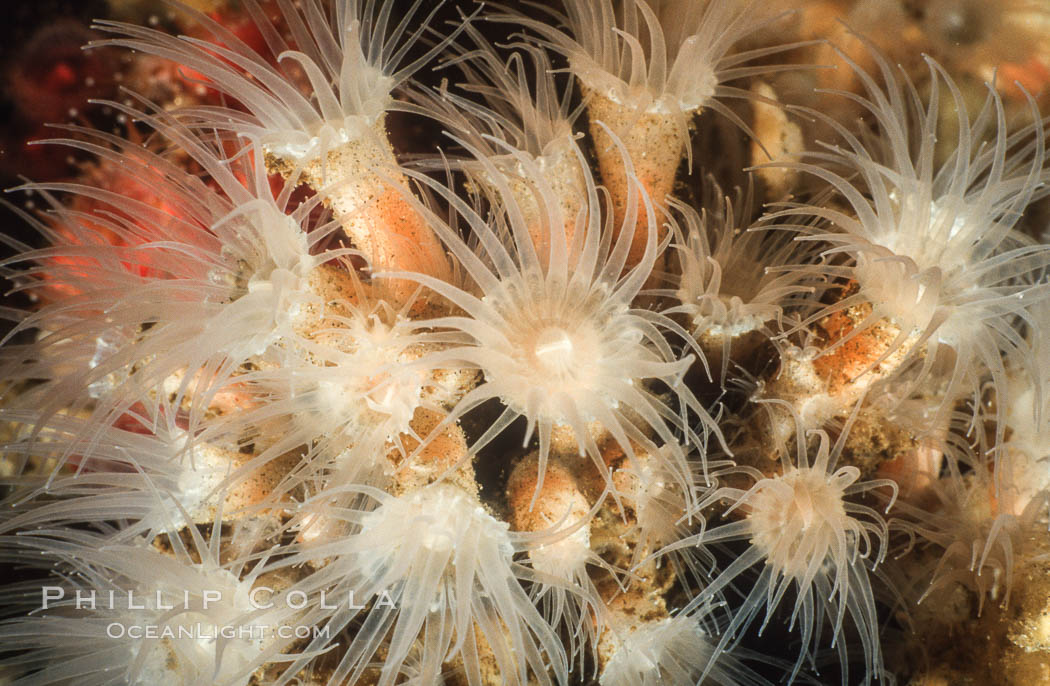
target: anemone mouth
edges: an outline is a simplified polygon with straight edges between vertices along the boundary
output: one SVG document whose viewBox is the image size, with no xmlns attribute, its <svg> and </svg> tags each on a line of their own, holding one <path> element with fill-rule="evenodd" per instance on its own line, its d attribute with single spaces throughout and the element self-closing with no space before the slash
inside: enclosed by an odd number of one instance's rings
<svg viewBox="0 0 1050 686">
<path fill-rule="evenodd" d="M 701 69 L 688 77 L 678 78 L 683 83 L 673 84 L 650 84 L 647 80 L 638 83 L 626 81 L 622 78 L 605 70 L 587 59 L 578 59 L 574 65 L 581 81 L 589 90 L 630 111 L 652 115 L 672 116 L 692 112 L 698 112 L 714 99 L 719 84 L 718 77 L 712 69 Z"/>
<path fill-rule="evenodd" d="M 535 569 L 560 579 L 572 579 L 578 570 L 583 570 L 592 559 L 593 554 L 590 548 L 590 536 L 588 527 L 581 527 L 575 531 L 559 541 L 543 545 L 529 551 L 529 559 Z"/>
<path fill-rule="evenodd" d="M 722 321 L 713 322 L 707 318 L 699 317 L 694 319 L 694 334 L 705 334 L 718 338 L 736 338 L 759 330 L 772 317 L 766 317 L 755 315 L 741 315 L 728 317 Z"/>
<path fill-rule="evenodd" d="M 658 360 L 644 343 L 644 337 L 625 304 L 603 287 L 579 295 L 548 280 L 537 284 L 525 278 L 525 283 L 489 297 L 500 318 L 498 326 L 490 331 L 492 347 L 502 353 L 482 368 L 490 379 L 516 379 L 523 383 L 506 383 L 505 402 L 519 411 L 537 403 L 545 409 L 540 412 L 559 422 L 568 419 L 560 409 L 566 398 L 573 398 L 578 406 L 586 406 L 592 396 L 611 397 L 622 384 L 633 384 L 632 367 L 646 366 Z"/>
<path fill-rule="evenodd" d="M 361 392 L 369 409 L 379 415 L 389 417 L 394 425 L 406 427 L 415 410 L 419 406 L 422 392 L 422 379 L 420 374 L 416 378 L 390 377 L 392 376 L 369 377 L 365 383 L 365 389 Z"/>
<path fill-rule="evenodd" d="M 465 535 L 471 532 L 481 532 L 482 536 L 491 541 L 501 553 L 508 556 L 514 552 L 508 535 L 509 525 L 494 518 L 485 511 L 476 500 L 455 486 L 439 484 L 403 497 L 389 500 L 362 517 L 360 535 L 382 537 L 378 540 L 401 541 L 406 548 L 414 549 L 416 541 L 427 554 L 452 555 Z M 400 552 L 400 545 L 392 548 L 392 557 Z M 411 541 L 404 537 L 410 531 Z"/>
<path fill-rule="evenodd" d="M 600 350 L 600 340 L 592 328 L 584 325 L 573 331 L 560 324 L 552 324 L 540 328 L 526 345 L 531 359 L 535 364 L 537 370 L 549 376 L 550 380 L 557 383 L 579 383 L 585 381 L 590 361 L 595 359 Z"/>
<path fill-rule="evenodd" d="M 649 109 L 649 113 L 672 114 L 679 112 L 699 112 L 715 98 L 719 83 L 718 77 L 713 69 L 700 69 L 687 77 L 678 78 L 682 83 L 672 85 L 673 91 L 663 94 Z"/>
<path fill-rule="evenodd" d="M 621 383 L 633 383 L 622 370 L 610 377 L 609 360 L 617 357 L 615 349 L 610 349 L 606 327 L 599 326 L 588 318 L 532 321 L 526 318 L 507 333 L 509 346 L 503 361 L 485 370 L 487 378 L 501 379 L 505 388 L 504 402 L 520 413 L 532 416 L 536 407 L 540 414 L 560 424 L 569 423 L 574 413 L 566 410 L 566 401 L 580 409 L 593 403 L 595 397 L 607 398 L 603 403 L 616 405 L 612 398 Z"/>
<path fill-rule="evenodd" d="M 308 130 L 276 130 L 260 135 L 260 144 L 267 153 L 280 157 L 301 162 L 307 162 L 324 155 L 343 145 L 364 142 L 385 111 L 379 103 L 375 103 L 366 113 L 349 115 L 340 120 L 319 122 Z"/>
<path fill-rule="evenodd" d="M 875 254 L 859 253 L 854 270 L 860 293 L 872 306 L 903 331 L 919 334 L 936 329 L 938 312 L 949 294 L 945 292 L 943 273 L 937 266 L 923 270 L 910 258 L 897 255 L 880 256 Z"/>
<path fill-rule="evenodd" d="M 987 236 L 1000 236 L 1004 228 L 994 215 L 990 216 L 973 206 L 974 202 L 958 192 L 933 197 L 932 189 L 921 187 L 915 190 L 905 191 L 894 188 L 889 193 L 892 211 L 883 222 L 877 223 L 870 237 L 873 243 L 886 249 L 895 255 L 907 256 L 914 261 L 920 271 L 938 268 L 949 278 L 966 270 L 989 243 Z"/>
<path fill-rule="evenodd" d="M 683 308 L 690 318 L 694 336 L 706 335 L 710 336 L 733 338 L 758 330 L 777 316 L 778 308 L 775 303 L 748 302 L 736 295 L 699 296 L 691 302 L 684 301 L 688 295 L 684 290 L 679 292 L 679 297 L 683 299 Z"/>
<path fill-rule="evenodd" d="M 427 371 L 414 364 L 421 354 L 421 345 L 412 338 L 382 324 L 376 324 L 348 333 L 346 341 L 336 341 L 344 350 L 329 350 L 322 353 L 324 358 L 296 370 L 291 379 L 292 394 L 304 398 L 293 424 L 306 429 L 308 438 L 373 444 L 377 441 L 397 441 L 400 434 L 410 432 L 410 424 L 416 413 L 426 402 L 428 378 Z"/>
<path fill-rule="evenodd" d="M 420 371 L 409 369 L 399 372 L 395 367 L 394 371 L 381 371 L 361 377 L 320 379 L 315 384 L 318 405 L 327 419 L 341 425 L 343 434 L 352 435 L 372 427 L 379 427 L 383 438 L 392 438 L 394 434 L 407 429 L 415 411 L 422 404 L 423 375 Z M 366 407 L 360 407 L 362 398 Z"/>
<path fill-rule="evenodd" d="M 246 317 L 268 317 L 277 329 L 288 331 L 301 319 L 307 303 L 314 299 L 309 293 L 308 279 L 318 260 L 311 256 L 308 236 L 298 220 L 283 213 L 275 204 L 257 200 L 223 217 L 212 226 L 212 232 L 229 239 L 219 254 L 229 266 L 224 270 L 212 269 L 213 280 L 228 286 L 227 316 L 238 313 Z M 249 342 L 243 349 L 260 356 L 273 341 L 270 335 L 256 334 L 246 337 Z"/>
<path fill-rule="evenodd" d="M 792 470 L 776 480 L 770 480 L 755 492 L 748 501 L 754 544 L 765 553 L 766 559 L 786 577 L 801 577 L 816 562 L 823 561 L 843 532 L 851 531 L 855 526 L 844 505 L 844 489 L 857 475 L 836 473 L 830 476 L 820 470 L 804 468 Z"/>
<path fill-rule="evenodd" d="M 352 402 L 354 398 L 363 398 L 369 411 L 395 431 L 405 429 L 417 408 L 421 406 L 426 378 L 425 371 L 409 364 L 422 353 L 417 345 L 406 346 L 392 327 L 376 323 L 367 333 L 354 357 L 359 358 L 365 373 L 357 374 L 344 385 L 346 397 L 343 402 Z"/>
<path fill-rule="evenodd" d="M 728 651 L 719 655 L 703 627 L 701 619 L 693 615 L 681 614 L 676 617 L 663 619 L 640 626 L 622 636 L 617 649 L 606 664 L 600 679 L 602 686 L 656 686 L 667 683 L 751 684 L 744 669 Z M 707 677 L 703 676 L 708 668 L 712 671 Z"/>
</svg>

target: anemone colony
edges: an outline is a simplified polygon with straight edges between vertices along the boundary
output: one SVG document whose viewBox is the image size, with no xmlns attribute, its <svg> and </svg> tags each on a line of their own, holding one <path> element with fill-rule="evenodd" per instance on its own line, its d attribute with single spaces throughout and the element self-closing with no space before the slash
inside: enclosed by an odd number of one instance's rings
<svg viewBox="0 0 1050 686">
<path fill-rule="evenodd" d="M 1 352 L 2 561 L 21 578 L 3 589 L 2 684 L 551 684 L 652 685 L 805 683 L 1050 684 L 1050 533 L 1050 288 L 1043 199 L 1050 191 L 1046 128 L 1038 97 L 1050 78 L 1050 16 L 1035 2 L 882 2 L 901 39 L 890 46 L 867 1 L 750 3 L 730 0 L 573 0 L 535 5 L 324 0 L 241 0 L 204 11 L 176 2 L 145 24 L 98 19 L 89 54 L 124 54 L 123 91 L 103 106 L 124 124 L 114 133 L 70 123 L 49 140 L 83 159 L 74 177 L 20 186 L 36 241 L 5 239 L 13 254 L 0 267 L 24 305 L 1 310 L 11 324 Z M 405 155 L 388 132 L 427 119 L 440 136 L 424 154 Z"/>
</svg>

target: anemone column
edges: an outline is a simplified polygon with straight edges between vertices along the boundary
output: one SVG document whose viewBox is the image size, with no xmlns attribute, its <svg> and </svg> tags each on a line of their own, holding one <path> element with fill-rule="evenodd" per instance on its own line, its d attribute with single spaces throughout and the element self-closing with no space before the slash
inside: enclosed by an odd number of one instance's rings
<svg viewBox="0 0 1050 686">
<path fill-rule="evenodd" d="M 267 153 L 267 165 L 291 177 L 301 164 L 303 180 L 322 196 L 326 205 L 331 208 L 354 245 L 367 257 L 373 271 L 409 271 L 423 273 L 445 280 L 452 278 L 448 261 L 439 241 L 405 196 L 411 193 L 404 175 L 399 170 L 395 155 L 386 133 L 384 112 L 369 128 L 363 127 L 357 136 L 303 162 L 292 162 L 279 154 Z M 389 281 L 391 297 L 398 303 L 406 303 L 418 288 L 415 284 L 401 280 Z"/>
<path fill-rule="evenodd" d="M 673 188 L 676 172 L 682 160 L 684 151 L 678 132 L 680 116 L 655 111 L 651 108 L 643 111 L 634 108 L 584 86 L 584 95 L 589 99 L 588 110 L 591 123 L 590 130 L 594 142 L 603 183 L 611 194 L 616 225 L 620 227 L 627 218 L 631 189 L 621 152 L 613 136 L 619 139 L 634 167 L 634 173 L 657 209 L 654 228 L 658 243 L 662 241 L 668 232 L 661 213 Z M 639 263 L 645 250 L 649 232 L 648 227 L 639 226 L 633 236 L 627 259 L 628 268 Z M 640 225 L 645 222 L 644 218 L 635 217 Z"/>
</svg>

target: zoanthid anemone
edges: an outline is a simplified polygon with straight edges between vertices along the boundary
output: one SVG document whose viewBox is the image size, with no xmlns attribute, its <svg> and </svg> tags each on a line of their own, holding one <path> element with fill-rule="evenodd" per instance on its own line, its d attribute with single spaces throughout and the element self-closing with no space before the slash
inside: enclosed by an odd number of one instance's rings
<svg viewBox="0 0 1050 686">
<path fill-rule="evenodd" d="M 721 544 L 733 541 L 748 541 L 750 546 L 727 567 L 712 574 L 713 579 L 687 607 L 687 612 L 705 602 L 717 602 L 717 595 L 754 566 L 759 570 L 740 606 L 731 609 L 732 617 L 718 643 L 717 652 L 734 643 L 766 607 L 760 635 L 787 593 L 794 588 L 795 600 L 790 619 L 791 627 L 800 626 L 802 648 L 788 681 L 794 681 L 808 653 L 813 662 L 826 616 L 831 625 L 832 646 L 837 648 L 843 670 L 842 683 L 860 683 L 848 681 L 845 618 L 849 614 L 865 653 L 865 683 L 881 677 L 884 671 L 881 655 L 878 620 L 868 567 L 876 567 L 885 557 L 888 529 L 883 516 L 868 506 L 851 501 L 851 496 L 886 487 L 896 493 L 896 483 L 887 479 L 860 481 L 860 470 L 853 466 L 834 467 L 845 441 L 842 437 L 832 449 L 827 433 L 818 431 L 815 455 L 809 456 L 804 430 L 798 430 L 795 462 L 782 453 L 780 474 L 766 475 L 751 467 L 740 467 L 740 472 L 751 477 L 755 484 L 746 489 L 726 485 L 715 489 L 697 504 L 700 509 L 723 503 L 720 516 L 738 519 L 715 526 L 709 521 L 705 530 L 665 548 L 666 552 L 686 546 Z"/>
<path fill-rule="evenodd" d="M 246 361 L 263 366 L 295 342 L 299 327 L 306 326 L 324 304 L 311 289 L 310 274 L 321 262 L 351 253 L 341 248 L 316 257 L 310 251 L 335 225 L 316 226 L 311 214 L 321 201 L 316 197 L 291 208 L 294 179 L 275 195 L 259 154 L 225 160 L 221 138 L 198 139 L 166 113 L 145 114 L 113 102 L 110 106 L 148 124 L 167 142 L 178 145 L 207 178 L 186 171 L 174 162 L 133 143 L 105 133 L 73 128 L 73 138 L 55 142 L 94 155 L 114 181 L 107 187 L 61 182 L 25 185 L 21 189 L 43 195 L 51 208 L 43 220 L 23 215 L 49 245 L 39 250 L 8 240 L 21 253 L 5 261 L 2 273 L 28 293 L 62 287 L 67 296 L 22 317 L 10 335 L 35 330 L 37 341 L 33 346 L 5 346 L 2 366 L 5 379 L 44 381 L 21 396 L 23 405 L 54 412 L 64 407 L 71 414 L 90 405 L 100 427 L 109 425 L 136 402 L 156 403 L 157 388 L 173 393 L 172 405 L 187 413 L 187 428 L 194 434 L 215 394 Z"/>
<path fill-rule="evenodd" d="M 687 511 L 690 497 L 681 491 L 674 475 L 667 473 L 667 458 L 638 452 L 634 458 L 613 471 L 612 481 L 617 492 L 626 506 L 630 507 L 634 513 L 637 541 L 635 549 L 635 562 L 666 545 L 679 539 L 687 524 L 682 521 L 683 513 Z M 709 462 L 707 466 L 710 474 L 718 465 Z"/>
<path fill-rule="evenodd" d="M 728 86 L 727 82 L 781 69 L 776 65 L 746 66 L 751 61 L 794 48 L 791 44 L 729 54 L 737 42 L 779 18 L 755 22 L 750 9 L 755 3 L 631 0 L 619 4 L 610 0 L 567 0 L 565 16 L 553 11 L 554 22 L 514 13 L 501 18 L 538 33 L 541 46 L 565 56 L 582 88 L 602 177 L 611 196 L 617 221 L 627 216 L 631 187 L 619 158 L 621 141 L 635 163 L 634 173 L 657 207 L 663 207 L 684 155 L 693 161 L 688 129 L 693 116 L 706 107 L 717 111 L 749 133 L 751 128 L 718 99 L 729 97 L 756 98 L 749 90 Z M 637 264 L 645 249 L 645 228 L 638 226 L 626 264 Z M 664 230 L 662 223 L 655 227 L 660 239 Z"/>
<path fill-rule="evenodd" d="M 480 97 L 481 101 L 450 90 L 443 82 L 441 90 L 423 102 L 428 116 L 437 118 L 459 135 L 472 134 L 468 142 L 493 156 L 503 154 L 504 150 L 493 140 L 537 158 L 547 157 L 575 136 L 573 126 L 582 112 L 582 105 L 573 106 L 572 82 L 560 83 L 546 52 L 537 46 L 522 42 L 515 42 L 505 47 L 514 49 L 506 60 L 473 24 L 467 24 L 463 31 L 475 45 L 472 49 L 460 44 L 453 45 L 454 54 L 441 65 L 444 70 L 458 69 L 466 80 L 457 84 L 459 90 Z"/>
<path fill-rule="evenodd" d="M 979 615 L 986 597 L 1006 608 L 1009 604 L 1018 565 L 1033 556 L 1033 546 L 1025 543 L 1034 531 L 1039 536 L 1050 502 L 1050 470 L 1045 459 L 1031 457 L 1023 451 L 1013 450 L 1009 439 L 1003 447 L 993 475 L 990 456 L 955 455 L 956 459 L 949 461 L 946 475 L 932 482 L 926 490 L 927 498 L 921 504 L 902 503 L 892 524 L 910 535 L 912 545 L 916 539 L 944 550 L 932 572 L 929 586 L 919 599 L 920 603 L 938 589 L 958 582 L 976 593 Z M 966 423 L 966 417 L 956 417 L 956 423 Z"/>
<path fill-rule="evenodd" d="M 720 476 L 735 471 L 735 463 L 728 460 L 698 460 L 692 455 L 689 462 L 693 470 L 694 491 L 700 495 L 696 495 L 683 491 L 681 482 L 671 470 L 672 461 L 665 455 L 654 455 L 639 450 L 632 459 L 624 459 L 610 463 L 614 492 L 628 515 L 625 519 L 626 531 L 619 537 L 631 547 L 630 568 L 632 573 L 641 576 L 658 572 L 654 568 L 666 561 L 667 557 L 651 558 L 654 553 L 692 534 L 701 523 L 698 517 L 691 516 L 691 505 L 696 498 L 716 487 Z M 682 548 L 669 559 L 678 580 L 687 588 L 691 583 L 703 585 L 709 582 L 709 571 L 715 567 L 715 560 L 705 548 Z M 670 446 L 661 446 L 661 452 L 671 452 Z"/>
<path fill-rule="evenodd" d="M 940 66 L 927 58 L 931 82 L 927 106 L 906 76 L 902 82 L 883 58 L 875 55 L 886 89 L 850 61 L 866 89 L 868 98 L 847 94 L 870 114 L 879 135 L 856 136 L 841 124 L 825 118 L 847 144 L 807 154 L 814 163 L 792 165 L 834 186 L 848 210 L 819 207 L 790 208 L 784 214 L 819 216 L 838 229 L 815 237 L 834 246 L 825 252 L 849 257 L 847 265 L 810 267 L 851 285 L 852 293 L 823 309 L 813 319 L 841 311 L 854 320 L 850 331 L 821 353 L 825 354 L 879 327 L 883 341 L 864 369 L 869 371 L 883 365 L 880 375 L 895 382 L 898 396 L 903 385 L 922 392 L 935 412 L 927 426 L 941 427 L 959 397 L 970 394 L 975 408 L 981 407 L 978 396 L 984 376 L 990 376 L 1002 408 L 1008 407 L 1005 359 L 1036 375 L 1018 324 L 1036 325 L 1029 312 L 1033 303 L 1050 296 L 1050 285 L 1038 277 L 1050 261 L 1050 247 L 1036 244 L 1013 228 L 1031 202 L 1050 193 L 1050 172 L 1046 168 L 1046 124 L 1030 98 L 1032 122 L 1010 133 L 1001 98 L 991 86 L 983 106 L 972 121 L 962 93 Z M 935 156 L 943 88 L 957 114 L 958 135 L 952 153 L 942 163 Z M 999 421 L 999 443 L 1005 425 Z"/>
<path fill-rule="evenodd" d="M 508 480 L 506 492 L 511 524 L 515 530 L 534 534 L 525 539 L 528 546 L 528 559 L 534 575 L 530 594 L 550 625 L 557 628 L 564 624 L 569 640 L 568 658 L 578 658 L 579 671 L 583 672 L 588 646 L 593 658 L 606 621 L 604 602 L 592 577 L 594 571 L 605 570 L 617 581 L 617 571 L 591 548 L 591 526 L 596 514 L 579 483 L 572 463 L 554 459 L 547 463 L 541 491 L 537 491 L 539 466 L 536 454 L 532 453 L 518 462 Z"/>
<path fill-rule="evenodd" d="M 287 354 L 279 367 L 248 371 L 235 378 L 246 401 L 240 411 L 212 424 L 207 431 L 244 432 L 279 438 L 267 451 L 282 453 L 306 445 L 310 459 L 304 464 L 313 474 L 336 468 L 346 478 L 375 485 L 388 466 L 384 458 L 391 449 L 403 456 L 411 452 L 405 445 L 406 436 L 422 442 L 412 425 L 418 410 L 442 413 L 462 395 L 474 373 L 435 369 L 418 363 L 429 353 L 443 348 L 447 334 L 422 331 L 407 315 L 412 302 L 396 309 L 380 296 L 382 288 L 364 289 L 350 264 L 324 267 L 329 283 L 336 287 L 326 290 L 326 309 L 315 326 L 298 340 L 297 354 Z"/>
<path fill-rule="evenodd" d="M 423 353 L 424 339 L 413 331 L 403 312 L 394 312 L 381 300 L 370 311 L 365 308 L 351 308 L 346 317 L 334 313 L 325 320 L 332 327 L 320 333 L 327 334 L 330 345 L 307 345 L 314 364 L 294 366 L 288 379 L 288 396 L 298 408 L 288 411 L 294 422 L 301 422 L 311 441 L 318 440 L 338 443 L 338 437 L 379 447 L 406 431 L 417 407 L 422 406 L 426 373 L 408 364 Z M 271 387 L 272 397 L 285 397 L 277 388 Z"/>
<path fill-rule="evenodd" d="M 331 487 L 303 505 L 303 514 L 315 514 L 350 525 L 350 534 L 301 545 L 301 550 L 274 564 L 273 570 L 322 560 L 328 563 L 282 593 L 302 592 L 313 598 L 324 592 L 331 606 L 313 605 L 302 620 L 328 629 L 327 634 L 314 638 L 276 684 L 286 684 L 353 621 L 361 622 L 329 679 L 332 683 L 357 683 L 368 670 L 375 669 L 378 686 L 393 685 L 409 658 L 422 683 L 437 683 L 446 662 L 460 661 L 467 684 L 478 686 L 486 682 L 481 673 L 492 663 L 505 684 L 566 684 L 568 667 L 563 646 L 521 585 L 531 572 L 513 559 L 525 546 L 506 524 L 490 515 L 475 495 L 448 482 L 438 482 L 396 497 L 369 487 Z M 380 669 L 374 667 L 373 660 L 381 649 L 385 658 Z"/>
<path fill-rule="evenodd" d="M 795 240 L 796 232 L 791 228 L 780 229 L 776 225 L 759 223 L 745 226 L 753 203 L 750 190 L 745 194 L 737 191 L 735 200 L 729 196 L 718 197 L 714 210 L 702 214 L 680 202 L 671 202 L 670 207 L 677 219 L 671 223 L 680 273 L 676 288 L 657 292 L 680 303 L 664 313 L 682 313 L 688 320 L 688 328 L 703 350 L 711 367 L 721 367 L 721 381 L 725 382 L 732 354 L 738 360 L 763 341 L 775 337 L 787 311 L 790 321 L 813 309 L 814 295 L 822 279 L 811 272 L 789 269 L 817 251 L 815 247 Z"/>
<path fill-rule="evenodd" d="M 208 40 L 186 36 L 173 36 L 155 29 L 109 20 L 98 20 L 94 27 L 118 37 L 94 42 L 95 46 L 115 45 L 166 58 L 195 71 L 210 86 L 242 106 L 246 112 L 226 107 L 205 107 L 186 110 L 215 127 L 230 129 L 259 141 L 264 150 L 279 156 L 304 162 L 352 140 L 371 134 L 386 112 L 397 105 L 391 93 L 446 46 L 451 37 L 430 46 L 421 56 L 413 53 L 436 8 L 425 18 L 420 27 L 410 30 L 410 22 L 426 3 L 415 0 L 402 17 L 394 14 L 395 4 L 370 0 L 339 0 L 335 2 L 277 0 L 277 25 L 257 0 L 245 0 L 243 7 L 265 41 L 266 51 L 260 54 L 229 29 L 199 10 L 179 3 L 179 7 L 212 37 Z"/>
<path fill-rule="evenodd" d="M 1010 430 L 1006 449 L 1023 454 L 1028 460 L 1045 460 L 1050 458 L 1050 435 L 1047 431 L 1047 423 L 1050 419 L 1050 340 L 1041 333 L 1050 329 L 1050 301 L 1043 301 L 1031 308 L 1032 321 L 1036 324 L 1027 331 L 1027 339 L 1032 358 L 1031 368 L 1021 365 L 1007 369 L 1009 389 L 1007 396 L 1010 400 L 1005 412 L 1005 421 Z M 1036 375 L 1029 374 L 1032 369 L 1037 371 Z"/>
<path fill-rule="evenodd" d="M 130 412 L 121 417 L 121 426 L 110 426 L 99 432 L 90 432 L 85 419 L 56 414 L 43 423 L 36 412 L 0 411 L 0 420 L 11 426 L 12 440 L 0 445 L 0 453 L 13 464 L 17 475 L 4 479 L 11 492 L 2 502 L 5 507 L 0 523 L 0 533 L 60 526 L 84 526 L 104 522 L 124 522 L 115 540 L 143 538 L 148 542 L 163 534 L 174 535 L 185 526 L 231 520 L 265 512 L 289 460 L 243 453 L 233 440 L 224 444 L 193 440 L 176 422 L 170 408 L 158 416 L 150 417 Z"/>
<path fill-rule="evenodd" d="M 1050 343 L 1042 333 L 1050 324 L 1050 301 L 1044 301 L 1032 308 L 1033 319 L 1038 325 L 1029 330 L 1029 342 L 1034 360 L 1033 368 L 1040 372 L 1035 376 L 1030 376 L 1024 368 L 1009 370 L 1009 406 L 1005 411 L 1005 422 L 1008 428 L 1000 450 L 996 451 L 997 460 L 995 470 L 997 490 L 995 496 L 1001 509 L 1021 518 L 1024 525 L 1030 524 L 1032 518 L 1044 516 L 1050 495 L 1050 432 L 1047 427 L 1050 420 Z"/>
<path fill-rule="evenodd" d="M 449 90 L 445 83 L 439 90 L 419 93 L 420 113 L 439 121 L 447 127 L 453 140 L 466 144 L 472 155 L 439 163 L 465 172 L 478 189 L 489 194 L 499 194 L 482 165 L 473 159 L 481 156 L 495 165 L 506 177 L 527 220 L 539 228 L 544 210 L 538 206 L 544 201 L 537 197 L 522 174 L 513 152 L 528 155 L 545 174 L 572 229 L 586 193 L 584 177 L 576 150 L 574 124 L 582 111 L 582 104 L 572 108 L 572 82 L 558 83 L 546 52 L 528 43 L 513 43 L 514 51 L 506 61 L 475 27 L 467 26 L 464 31 L 478 47 L 469 50 L 464 46 L 458 48 L 457 54 L 443 65 L 444 69 L 458 68 L 467 79 L 459 88 L 474 98 Z M 547 249 L 541 236 L 535 237 L 542 260 Z"/>
<path fill-rule="evenodd" d="M 767 18 L 755 24 L 748 3 L 698 3 L 687 0 L 656 1 L 648 0 L 628 0 L 618 7 L 612 0 L 589 2 L 567 0 L 561 21 L 549 23 L 526 16 L 507 17 L 538 33 L 544 46 L 565 56 L 586 92 L 616 104 L 638 115 L 646 113 L 672 115 L 675 119 L 675 142 L 683 148 L 688 140 L 688 116 L 709 106 L 736 121 L 746 130 L 747 126 L 717 99 L 725 97 L 753 98 L 748 91 L 729 86 L 725 83 L 756 74 L 777 71 L 777 66 L 744 66 L 748 62 L 796 47 L 792 45 L 730 53 L 736 43 L 780 17 Z M 556 24 L 567 25 L 571 35 L 562 32 Z"/>
<path fill-rule="evenodd" d="M 425 34 L 439 2 L 418 28 L 410 29 L 411 21 L 425 3 L 415 0 L 402 17 L 395 16 L 395 3 L 372 0 L 340 0 L 336 2 L 277 0 L 282 26 L 277 27 L 257 0 L 246 0 L 243 7 L 266 42 L 268 54 L 259 54 L 228 29 L 199 11 L 179 5 L 212 36 L 212 40 L 173 36 L 154 29 L 111 21 L 99 21 L 96 27 L 119 36 L 95 44 L 127 48 L 169 59 L 195 70 L 211 86 L 247 110 L 208 106 L 180 109 L 179 117 L 194 127 L 229 131 L 256 142 L 257 153 L 273 170 L 311 185 L 341 222 L 344 231 L 375 268 L 420 270 L 447 279 L 448 265 L 437 241 L 405 206 L 401 196 L 404 181 L 385 128 L 385 113 L 398 105 L 391 92 L 406 82 L 415 71 L 441 52 L 457 33 L 434 43 L 419 57 L 409 58 Z M 390 285 L 401 304 L 411 299 L 412 284 Z"/>
<path fill-rule="evenodd" d="M 642 262 L 625 272 L 625 263 L 635 223 L 654 225 L 654 208 L 632 173 L 626 154 L 622 159 L 633 185 L 630 225 L 617 233 L 601 202 L 599 189 L 588 174 L 585 203 L 576 219 L 571 246 L 564 229 L 572 220 L 564 216 L 542 172 L 524 155 L 517 155 L 522 171 L 543 201 L 543 236 L 549 236 L 547 259 L 542 261 L 532 240 L 533 234 L 505 180 L 493 164 L 483 161 L 504 202 L 484 217 L 442 185 L 429 182 L 472 231 L 475 247 L 433 212 L 419 204 L 420 210 L 461 267 L 467 282 L 459 286 L 423 274 L 397 273 L 376 276 L 415 280 L 442 296 L 457 310 L 454 314 L 419 322 L 421 326 L 458 333 L 463 343 L 427 356 L 420 362 L 435 368 L 461 366 L 481 370 L 484 380 L 458 402 L 448 417 L 451 422 L 489 399 L 498 399 L 506 408 L 473 445 L 475 452 L 498 435 L 518 417 L 527 418 L 525 445 L 535 434 L 539 441 L 540 489 L 556 426 L 570 428 L 580 455 L 588 455 L 607 480 L 610 474 L 598 446 L 596 431 L 606 431 L 632 460 L 636 443 L 654 455 L 666 456 L 684 492 L 692 495 L 692 476 L 676 431 L 694 445 L 705 445 L 710 432 L 722 439 L 715 422 L 681 378 L 696 358 L 679 354 L 666 339 L 669 333 L 689 340 L 688 334 L 665 314 L 633 305 L 660 252 L 651 227 Z M 699 418 L 703 436 L 693 427 L 693 417 Z M 671 448 L 658 453 L 657 440 Z"/>
<path fill-rule="evenodd" d="M 691 613 L 683 613 L 653 621 L 639 621 L 634 624 L 619 625 L 619 630 L 607 632 L 604 641 L 609 656 L 599 677 L 600 686 L 694 686 L 701 683 L 716 686 L 766 686 L 770 683 L 742 662 L 738 654 L 715 647 L 719 623 L 715 618 L 712 603 L 706 603 Z"/>
<path fill-rule="evenodd" d="M 218 564 L 218 548 L 192 531 L 196 540 L 186 545 L 173 536 L 174 558 L 140 540 L 112 544 L 104 536 L 67 529 L 25 533 L 4 542 L 18 561 L 49 570 L 29 600 L 34 611 L 26 616 L 0 622 L 1 650 L 9 655 L 5 662 L 16 676 L 10 683 L 26 686 L 75 683 L 90 686 L 118 683 L 140 686 L 248 686 L 255 671 L 268 662 L 279 662 L 290 641 L 266 629 L 295 621 L 297 611 L 279 606 L 259 610 L 253 600 L 258 574 L 243 569 L 243 563 Z"/>
</svg>

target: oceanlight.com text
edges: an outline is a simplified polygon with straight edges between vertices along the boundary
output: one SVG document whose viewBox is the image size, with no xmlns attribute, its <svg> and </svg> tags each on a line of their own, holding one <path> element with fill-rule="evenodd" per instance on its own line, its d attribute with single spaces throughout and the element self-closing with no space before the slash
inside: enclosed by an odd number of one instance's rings
<svg viewBox="0 0 1050 686">
<path fill-rule="evenodd" d="M 289 639 L 330 638 L 330 629 L 326 626 L 298 625 L 230 625 L 220 626 L 204 623 L 182 624 L 175 625 L 165 624 L 134 624 L 118 622 L 111 622 L 106 627 L 106 637 L 113 639 L 161 639 L 215 640 L 219 639 L 249 641 L 258 641 L 274 638 Z"/>
</svg>

